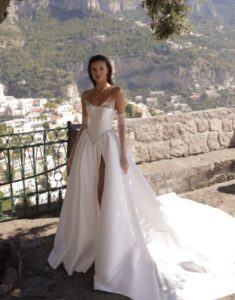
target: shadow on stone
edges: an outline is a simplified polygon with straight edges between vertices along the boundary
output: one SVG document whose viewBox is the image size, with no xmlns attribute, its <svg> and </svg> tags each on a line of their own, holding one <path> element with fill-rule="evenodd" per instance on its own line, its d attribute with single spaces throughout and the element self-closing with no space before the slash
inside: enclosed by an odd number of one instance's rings
<svg viewBox="0 0 235 300">
<path fill-rule="evenodd" d="M 232 194 L 235 195 L 235 184 L 231 184 L 233 185 L 220 186 L 217 190 L 222 193 Z"/>
<path fill-rule="evenodd" d="M 21 296 L 22 280 L 22 262 L 20 248 L 18 240 L 13 243 L 12 241 L 7 241 L 0 238 L 0 298 L 1 298 L 16 290 L 19 291 L 18 295 Z"/>
<path fill-rule="evenodd" d="M 129 298 L 116 294 L 93 290 L 94 278 L 94 263 L 86 273 L 80 273 L 74 272 L 73 276 L 69 276 L 64 269 L 63 265 L 59 266 L 57 270 L 53 270 L 49 265 L 47 261 L 48 256 L 53 247 L 54 237 L 54 233 L 56 228 L 57 222 L 53 222 L 49 219 L 47 224 L 44 223 L 46 219 L 42 218 L 40 221 L 40 227 L 37 220 L 29 223 L 25 222 L 24 227 L 16 228 L 7 235 L 6 234 L 4 242 L 14 244 L 14 246 L 17 242 L 21 250 L 22 266 L 22 287 L 20 297 L 15 297 L 16 292 L 15 287 L 8 290 L 7 293 L 4 293 L 3 300 L 10 300 L 18 298 L 26 300 L 35 300 L 39 299 L 50 300 L 121 300 L 128 300 Z M 15 271 L 11 272 L 11 269 L 8 274 L 14 275 Z M 13 276 L 13 282 L 15 277 Z"/>
</svg>

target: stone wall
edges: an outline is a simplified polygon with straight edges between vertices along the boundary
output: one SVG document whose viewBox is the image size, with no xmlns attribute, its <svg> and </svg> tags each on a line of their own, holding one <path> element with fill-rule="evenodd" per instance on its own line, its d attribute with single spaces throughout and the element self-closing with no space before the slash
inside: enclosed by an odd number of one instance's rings
<svg viewBox="0 0 235 300">
<path fill-rule="evenodd" d="M 174 115 L 163 115 L 151 118 L 137 119 L 127 119 L 127 138 L 130 149 L 137 163 L 155 161 L 165 159 L 180 157 L 184 157 L 232 147 L 235 147 L 235 107 L 229 108 L 221 108 Z"/>
</svg>

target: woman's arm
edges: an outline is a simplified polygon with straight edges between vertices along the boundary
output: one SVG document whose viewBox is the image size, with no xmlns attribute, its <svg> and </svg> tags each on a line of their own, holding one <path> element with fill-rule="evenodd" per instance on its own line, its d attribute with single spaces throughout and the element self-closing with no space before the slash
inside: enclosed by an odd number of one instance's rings
<svg viewBox="0 0 235 300">
<path fill-rule="evenodd" d="M 123 92 L 118 86 L 116 89 L 115 87 L 114 99 L 115 97 L 115 104 L 117 112 L 118 129 L 120 144 L 120 160 L 121 168 L 123 169 L 124 173 L 127 173 L 128 167 L 128 163 L 126 155 L 126 143 L 125 124 L 125 100 Z"/>
<path fill-rule="evenodd" d="M 82 133 L 85 128 L 87 128 L 88 122 L 88 116 L 86 108 L 85 97 L 85 96 L 87 93 L 87 91 L 85 91 L 82 95 L 81 99 L 82 107 L 82 122 L 78 132 L 76 135 L 76 136 L 71 152 L 70 156 L 68 160 L 68 168 L 69 172 L 72 164 L 72 163 L 76 146 Z"/>
</svg>

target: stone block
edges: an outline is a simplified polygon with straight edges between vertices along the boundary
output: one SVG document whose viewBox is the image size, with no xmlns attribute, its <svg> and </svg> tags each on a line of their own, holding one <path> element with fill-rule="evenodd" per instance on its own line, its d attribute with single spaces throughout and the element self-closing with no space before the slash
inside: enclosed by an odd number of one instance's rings
<svg viewBox="0 0 235 300">
<path fill-rule="evenodd" d="M 234 136 L 234 132 L 221 132 L 218 137 L 221 148 L 227 148 L 231 146 L 233 137 Z"/>
<path fill-rule="evenodd" d="M 208 120 L 204 119 L 197 119 L 196 121 L 198 129 L 198 132 L 202 132 L 209 131 L 209 124 Z"/>
<path fill-rule="evenodd" d="M 187 144 L 181 139 L 174 139 L 170 141 L 170 156 L 173 157 L 177 157 L 188 156 L 189 152 L 189 148 Z"/>
<path fill-rule="evenodd" d="M 224 119 L 222 122 L 222 130 L 226 132 L 231 132 L 233 129 L 233 121 L 230 119 Z"/>
<path fill-rule="evenodd" d="M 181 138 L 183 133 L 182 124 L 180 123 L 171 123 L 169 124 L 164 124 L 163 127 L 163 140 L 167 140 Z"/>
<path fill-rule="evenodd" d="M 216 131 L 221 132 L 222 130 L 222 120 L 218 119 L 211 119 L 210 121 L 209 119 L 210 131 Z"/>
<path fill-rule="evenodd" d="M 198 129 L 197 131 L 197 126 L 195 120 L 191 120 L 187 121 L 184 125 L 183 123 L 183 129 L 191 133 L 197 133 Z"/>
<path fill-rule="evenodd" d="M 157 141 L 161 141 L 163 136 L 163 129 L 161 124 L 158 124 L 154 126 L 147 125 L 149 126 L 140 126 L 134 131 L 135 139 L 138 142 L 148 142 Z"/>
<path fill-rule="evenodd" d="M 207 143 L 207 139 L 208 133 L 204 132 L 206 133 L 191 134 L 186 132 L 183 136 L 183 140 L 188 146 L 189 151 L 189 155 L 192 155 L 201 153 L 205 153 L 209 151 L 209 149 Z"/>
<path fill-rule="evenodd" d="M 152 143 L 149 145 L 149 149 L 150 161 L 154 161 L 162 159 L 170 158 L 170 142 L 168 141 L 161 141 L 163 142 L 158 142 Z"/>
<path fill-rule="evenodd" d="M 148 144 L 146 144 L 136 143 L 135 147 L 132 148 L 132 154 L 136 163 L 141 163 L 147 161 L 151 161 L 148 146 Z"/>
<path fill-rule="evenodd" d="M 220 144 L 218 140 L 218 137 L 219 133 L 217 132 L 209 132 L 208 135 L 208 139 L 207 141 L 209 150 L 212 151 L 220 149 Z"/>
</svg>

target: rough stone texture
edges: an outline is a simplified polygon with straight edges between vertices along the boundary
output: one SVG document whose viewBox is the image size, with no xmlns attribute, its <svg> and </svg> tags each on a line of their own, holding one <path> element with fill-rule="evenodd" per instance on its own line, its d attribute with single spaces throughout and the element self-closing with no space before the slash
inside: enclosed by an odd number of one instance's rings
<svg viewBox="0 0 235 300">
<path fill-rule="evenodd" d="M 186 132 L 183 136 L 183 140 L 188 146 L 190 155 L 192 155 L 201 153 L 205 153 L 209 151 L 207 144 L 208 135 L 206 132 L 202 133 L 193 134 L 189 133 Z"/>
<path fill-rule="evenodd" d="M 164 194 L 168 192 L 172 192 L 181 193 L 209 186 L 221 182 L 225 182 L 235 178 L 235 148 L 220 150 L 183 158 L 179 158 L 163 160 L 139 164 L 139 167 L 145 176 L 149 181 L 152 187 L 157 194 Z"/>
<path fill-rule="evenodd" d="M 198 131 L 198 132 L 202 132 L 210 130 L 209 129 L 209 125 L 208 120 L 204 119 L 198 119 L 196 120 Z"/>
<path fill-rule="evenodd" d="M 222 121 L 222 127 L 223 131 L 226 131 L 231 132 L 233 129 L 233 120 L 227 119 L 226 119 Z"/>
<path fill-rule="evenodd" d="M 227 148 L 231 146 L 232 143 L 233 145 L 233 138 L 234 132 L 225 132 L 227 131 L 219 133 L 219 143 L 221 146 L 222 147 Z"/>
<path fill-rule="evenodd" d="M 138 131 L 135 131 L 134 133 L 134 137 L 136 141 L 140 142 L 144 142 L 161 141 L 163 138 L 163 128 L 161 124 L 157 124 L 153 126 L 155 127 L 145 126 L 141 126 Z"/>
<path fill-rule="evenodd" d="M 167 158 L 182 157 L 233 147 L 235 146 L 235 108 L 221 108 L 174 115 L 162 115 L 150 118 L 138 119 L 127 119 L 127 138 L 129 147 L 137 163 L 155 161 Z"/>
<path fill-rule="evenodd" d="M 182 124 L 178 123 L 171 123 L 169 124 L 165 124 L 163 127 L 163 140 L 177 139 L 181 137 L 183 132 Z"/>
<path fill-rule="evenodd" d="M 193 133 L 197 133 L 198 129 L 197 131 L 197 126 L 195 120 L 189 120 L 189 121 L 185 123 L 183 127 L 184 127 L 185 130 L 189 132 L 195 134 Z"/>
<path fill-rule="evenodd" d="M 219 119 L 211 119 L 213 120 L 209 120 L 210 130 L 211 131 L 216 131 L 221 132 L 222 128 L 222 121 Z"/>
<path fill-rule="evenodd" d="M 185 157 L 193 155 L 222 149 L 235 147 L 235 108 L 221 108 L 167 116 L 168 115 L 161 115 L 156 117 L 136 119 L 126 119 L 126 134 L 128 147 L 134 158 L 137 163 L 152 162 L 164 159 L 179 157 Z M 77 132 L 75 129 L 78 126 L 73 126 L 70 135 L 69 152 Z M 114 128 L 117 133 L 117 122 L 114 120 Z"/>
<path fill-rule="evenodd" d="M 170 141 L 170 157 L 178 157 L 187 156 L 188 154 L 189 149 L 188 144 L 184 143 L 185 142 L 181 139 L 174 139 Z"/>
<path fill-rule="evenodd" d="M 208 142 L 208 147 L 210 151 L 217 150 L 221 147 L 220 146 L 218 139 L 218 132 L 209 132 L 208 135 L 207 144 Z"/>
<path fill-rule="evenodd" d="M 169 142 L 161 141 L 162 142 L 157 142 L 153 143 L 148 147 L 149 153 L 149 160 L 151 161 L 155 161 L 157 160 L 170 158 L 170 155 L 169 150 L 170 152 Z"/>
<path fill-rule="evenodd" d="M 193 191 L 180 194 L 180 196 L 202 203 L 210 205 L 217 208 L 221 209 L 227 213 L 235 217 L 235 203 L 234 199 L 235 191 L 235 180 L 230 180 L 232 181 L 224 182 L 200 189 Z"/>
</svg>

